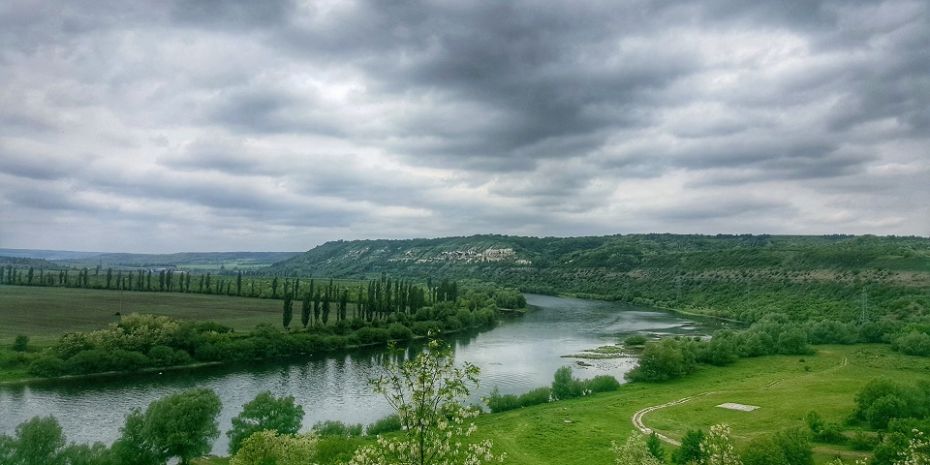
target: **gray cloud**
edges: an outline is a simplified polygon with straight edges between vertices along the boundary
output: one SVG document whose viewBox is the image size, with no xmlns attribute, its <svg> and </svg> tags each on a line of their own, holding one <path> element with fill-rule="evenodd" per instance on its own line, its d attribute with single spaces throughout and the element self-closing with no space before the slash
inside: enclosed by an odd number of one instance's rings
<svg viewBox="0 0 930 465">
<path fill-rule="evenodd" d="M 421 236 L 491 232 L 550 235 L 650 231 L 929 234 L 930 116 L 930 5 L 910 0 L 747 2 L 729 0 L 608 2 L 604 1 L 471 3 L 429 1 L 357 2 L 13 2 L 0 5 L 0 204 L 4 221 L 0 246 L 168 251 L 182 249 L 304 249 L 328 239 Z"/>
</svg>

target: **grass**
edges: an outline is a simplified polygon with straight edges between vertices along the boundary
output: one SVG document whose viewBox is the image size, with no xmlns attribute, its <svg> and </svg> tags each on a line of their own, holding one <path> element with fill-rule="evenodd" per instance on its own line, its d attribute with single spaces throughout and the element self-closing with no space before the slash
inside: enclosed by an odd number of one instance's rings
<svg viewBox="0 0 930 465">
<path fill-rule="evenodd" d="M 773 356 L 742 360 L 728 367 L 706 367 L 686 378 L 661 384 L 638 383 L 623 386 L 619 391 L 580 399 L 551 403 L 479 418 L 479 437 L 493 439 L 497 450 L 508 453 L 506 463 L 527 465 L 608 463 L 612 462 L 611 441 L 623 441 L 632 431 L 631 417 L 639 409 L 690 396 L 699 396 L 686 403 L 650 413 L 644 419 L 646 425 L 671 437 L 680 438 L 686 430 L 698 428 L 707 429 L 711 424 L 724 423 L 731 425 L 738 448 L 744 447 L 754 437 L 788 428 L 805 426 L 803 418 L 808 411 L 815 410 L 827 421 L 842 422 L 853 410 L 855 393 L 870 379 L 885 375 L 901 380 L 930 379 L 930 359 L 900 355 L 891 351 L 887 346 L 858 345 L 854 346 L 821 346 L 813 357 Z M 824 464 L 837 454 L 850 459 L 861 454 L 843 446 L 815 444 L 815 460 Z M 738 402 L 761 406 L 754 412 L 737 412 L 714 407 L 722 402 Z"/>
<path fill-rule="evenodd" d="M 263 299 L 196 294 L 104 290 L 0 285 L 0 344 L 9 344 L 17 334 L 29 335 L 34 343 L 46 343 L 66 332 L 99 329 L 116 320 L 115 313 L 120 312 L 125 315 L 133 312 L 163 315 L 181 319 L 215 321 L 238 330 L 249 330 L 259 323 L 280 324 L 282 304 L 280 300 Z"/>
<path fill-rule="evenodd" d="M 689 377 L 660 384 L 637 383 L 624 385 L 616 392 L 534 406 L 497 414 L 483 415 L 477 419 L 476 439 L 493 439 L 496 452 L 506 452 L 505 465 L 589 465 L 595 463 L 612 463 L 611 441 L 624 441 L 633 430 L 630 417 L 640 409 L 689 396 L 696 396 L 687 403 L 648 413 L 644 420 L 646 425 L 670 437 L 679 438 L 689 429 L 706 429 L 717 422 L 730 424 L 738 449 L 742 450 L 752 438 L 792 427 L 805 427 L 803 416 L 811 410 L 817 411 L 825 420 L 842 423 L 853 411 L 855 394 L 868 380 L 881 376 L 914 382 L 919 379 L 930 379 L 930 359 L 903 355 L 893 352 L 886 345 L 856 345 L 852 346 L 819 346 L 816 356 L 771 356 L 741 360 L 728 367 L 705 367 Z M 848 460 L 863 454 L 845 446 L 814 443 L 815 462 L 822 465 L 838 455 Z M 746 403 L 762 407 L 754 412 L 738 412 L 715 407 L 724 402 Z M 196 463 L 203 465 L 221 465 L 229 462 L 224 458 L 209 458 Z M 673 447 L 665 445 L 666 453 L 670 455 Z"/>
</svg>

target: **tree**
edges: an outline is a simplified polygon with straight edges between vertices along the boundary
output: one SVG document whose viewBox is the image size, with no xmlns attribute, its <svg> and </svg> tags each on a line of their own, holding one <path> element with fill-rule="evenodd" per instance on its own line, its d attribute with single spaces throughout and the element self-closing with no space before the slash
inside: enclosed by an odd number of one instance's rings
<svg viewBox="0 0 930 465">
<path fill-rule="evenodd" d="M 704 456 L 701 447 L 704 437 L 703 431 L 699 430 L 689 430 L 683 437 L 679 449 L 674 452 L 672 458 L 674 463 L 680 465 L 685 465 L 692 462 L 697 463 L 703 462 Z"/>
<path fill-rule="evenodd" d="M 744 465 L 788 465 L 785 455 L 773 439 L 769 436 L 763 436 L 752 440 L 744 452 L 742 457 Z"/>
<path fill-rule="evenodd" d="M 402 426 L 401 433 L 390 438 L 379 436 L 376 445 L 364 446 L 357 451 L 351 461 L 350 465 L 389 465 L 462 464 L 476 465 L 504 459 L 492 453 L 492 441 L 471 442 L 466 439 L 477 429 L 470 420 L 479 414 L 479 409 L 463 405 L 478 380 L 479 368 L 469 363 L 456 367 L 451 350 L 439 341 L 431 341 L 426 350 L 412 359 L 401 363 L 390 362 L 384 374 L 370 381 L 374 391 L 382 395 L 395 410 Z"/>
<path fill-rule="evenodd" d="M 275 276 L 272 281 L 272 298 L 277 298 L 277 290 L 279 283 L 278 277 L 276 276 Z"/>
<path fill-rule="evenodd" d="M 301 320 L 302 326 L 306 329 L 309 325 L 311 314 L 311 297 L 309 293 L 306 293 L 302 299 L 301 312 Z"/>
<path fill-rule="evenodd" d="M 114 443 L 111 450 L 114 461 L 120 464 L 147 465 L 163 465 L 165 460 L 157 450 L 155 445 L 146 437 L 145 429 L 146 415 L 138 409 L 134 409 L 126 418 L 124 425 L 121 429 L 121 435 Z"/>
<path fill-rule="evenodd" d="M 719 424 L 712 426 L 701 444 L 701 451 L 704 458 L 703 465 L 742 465 L 742 462 L 735 450 L 730 435 L 730 429 L 728 425 Z"/>
<path fill-rule="evenodd" d="M 787 464 L 792 465 L 813 465 L 813 455 L 808 434 L 804 431 L 798 428 L 786 429 L 775 434 L 774 441 L 784 456 Z"/>
<path fill-rule="evenodd" d="M 27 351 L 29 342 L 29 337 L 24 335 L 17 335 L 14 340 L 12 347 L 13 350 L 19 352 L 23 352 Z"/>
<path fill-rule="evenodd" d="M 615 461 L 616 465 L 660 465 L 663 463 L 652 454 L 643 435 L 634 431 L 623 445 L 612 444 L 615 455 Z"/>
<path fill-rule="evenodd" d="M 913 430 L 913 437 L 909 440 L 907 448 L 901 453 L 899 460 L 895 461 L 893 465 L 930 465 L 930 442 L 924 437 L 924 433 L 918 430 Z"/>
<path fill-rule="evenodd" d="M 145 413 L 142 436 L 153 445 L 156 452 L 162 460 L 177 457 L 182 465 L 189 464 L 191 459 L 209 453 L 212 442 L 219 434 L 218 424 L 216 419 L 221 409 L 220 398 L 210 389 L 194 389 L 166 397 L 151 403 Z"/>
<path fill-rule="evenodd" d="M 237 274 L 236 283 L 236 294 L 237 296 L 241 296 L 242 286 L 242 272 L 238 270 Z"/>
<path fill-rule="evenodd" d="M 282 434 L 296 434 L 300 428 L 304 413 L 303 407 L 295 404 L 294 397 L 291 396 L 276 398 L 270 392 L 266 391 L 259 394 L 251 401 L 243 406 L 242 412 L 232 419 L 232 429 L 226 433 L 230 439 L 229 448 L 230 454 L 236 454 L 244 441 L 255 432 L 267 430 Z"/>
<path fill-rule="evenodd" d="M 293 435 L 280 435 L 274 431 L 264 430 L 251 435 L 245 439 L 241 447 L 230 460 L 230 465 L 313 465 L 312 461 L 316 455 L 317 449 L 317 439 L 313 434 Z"/>
<path fill-rule="evenodd" d="M 649 451 L 651 455 L 657 459 L 660 463 L 664 463 L 665 455 L 665 451 L 663 447 L 660 439 L 656 433 L 652 432 L 646 439 L 646 444 Z"/>
<path fill-rule="evenodd" d="M 563 366 L 556 370 L 551 388 L 552 395 L 555 399 L 562 400 L 579 397 L 583 394 L 581 391 L 581 383 L 576 382 L 572 377 L 572 373 L 571 368 L 567 366 Z"/>
<path fill-rule="evenodd" d="M 61 454 L 66 444 L 62 429 L 54 417 L 35 417 L 17 426 L 14 439 L 15 449 L 12 455 L 12 463 L 19 465 L 55 465 L 63 463 L 63 458 Z"/>
<path fill-rule="evenodd" d="M 292 297 L 290 293 L 285 293 L 283 303 L 283 321 L 282 321 L 284 329 L 288 329 L 293 317 L 293 304 Z"/>
</svg>

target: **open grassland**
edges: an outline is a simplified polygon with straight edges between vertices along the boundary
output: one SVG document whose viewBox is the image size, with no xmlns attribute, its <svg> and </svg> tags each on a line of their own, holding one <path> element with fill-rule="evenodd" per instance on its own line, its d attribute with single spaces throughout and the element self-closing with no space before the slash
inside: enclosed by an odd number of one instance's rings
<svg viewBox="0 0 930 465">
<path fill-rule="evenodd" d="M 636 412 L 644 408 L 691 396 L 688 402 L 648 413 L 643 419 L 645 425 L 671 438 L 679 439 L 689 429 L 708 429 L 712 424 L 725 423 L 730 425 L 738 448 L 743 449 L 752 438 L 792 427 L 806 427 L 803 417 L 811 410 L 817 411 L 825 420 L 842 423 L 853 411 L 855 393 L 872 378 L 884 376 L 907 382 L 930 378 L 930 359 L 893 353 L 886 345 L 856 345 L 852 346 L 819 346 L 815 356 L 770 356 L 741 360 L 728 367 L 706 367 L 683 379 L 659 384 L 637 383 L 624 385 L 616 392 L 540 405 L 497 414 L 483 415 L 478 418 L 477 439 L 493 439 L 497 451 L 507 453 L 506 465 L 584 465 L 612 463 L 611 441 L 624 441 L 634 429 L 631 419 Z M 815 461 L 822 465 L 837 455 L 849 460 L 864 455 L 845 446 L 814 443 Z M 715 407 L 724 402 L 752 404 L 761 407 L 754 412 L 740 412 Z M 225 464 L 228 460 L 221 458 L 203 459 L 202 464 Z M 674 447 L 665 445 L 669 456 Z M 846 427 L 849 434 L 856 427 Z"/>
<path fill-rule="evenodd" d="M 686 378 L 661 384 L 636 383 L 623 386 L 619 391 L 480 417 L 479 436 L 493 439 L 499 450 L 507 452 L 509 464 L 574 464 L 611 463 L 610 441 L 623 441 L 633 429 L 631 418 L 635 412 L 643 408 L 693 396 L 688 402 L 649 413 L 643 419 L 645 425 L 678 440 L 689 429 L 706 429 L 713 424 L 724 423 L 730 424 L 738 447 L 744 447 L 754 437 L 793 427 L 805 427 L 803 416 L 811 410 L 817 411 L 825 420 L 842 423 L 853 411 L 855 394 L 868 380 L 881 376 L 913 382 L 919 379 L 930 379 L 930 359 L 903 355 L 891 351 L 888 346 L 872 345 L 820 346 L 815 356 L 772 356 L 741 360 L 727 368 L 707 367 Z M 815 460 L 824 464 L 836 455 L 851 459 L 862 454 L 844 446 L 815 444 Z M 740 412 L 714 407 L 725 402 L 738 402 L 762 407 L 754 412 Z"/>
<path fill-rule="evenodd" d="M 170 316 L 181 319 L 214 321 L 241 330 L 251 329 L 259 323 L 280 324 L 282 307 L 281 300 L 233 297 L 218 295 L 104 290 L 0 285 L 0 343 L 9 343 L 16 334 L 28 335 L 38 342 L 48 341 L 67 332 L 99 329 L 116 320 L 115 314 L 144 313 Z"/>
</svg>

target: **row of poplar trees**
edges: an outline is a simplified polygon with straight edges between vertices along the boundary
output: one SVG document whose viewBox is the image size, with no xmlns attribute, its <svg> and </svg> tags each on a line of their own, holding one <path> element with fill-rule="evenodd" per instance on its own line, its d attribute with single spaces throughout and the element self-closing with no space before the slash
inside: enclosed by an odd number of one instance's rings
<svg viewBox="0 0 930 465">
<path fill-rule="evenodd" d="M 413 314 L 430 303 L 456 300 L 458 296 L 458 284 L 453 281 L 444 280 L 435 287 L 429 279 L 425 288 L 410 281 L 388 278 L 383 273 L 380 279 L 369 281 L 366 286 L 359 286 L 354 299 L 353 318 L 369 322 L 386 318 L 394 313 Z M 294 314 L 294 301 L 301 300 L 301 323 L 302 327 L 327 325 L 334 305 L 336 310 L 335 321 L 345 321 L 349 318 L 348 307 L 350 300 L 349 289 L 336 286 L 331 278 L 326 286 L 317 286 L 314 279 L 310 279 L 308 288 L 301 293 L 301 283 L 298 277 L 293 282 L 285 279 L 282 324 L 286 329 L 290 329 Z M 273 293 L 277 292 L 277 277 L 272 284 Z"/>
</svg>

